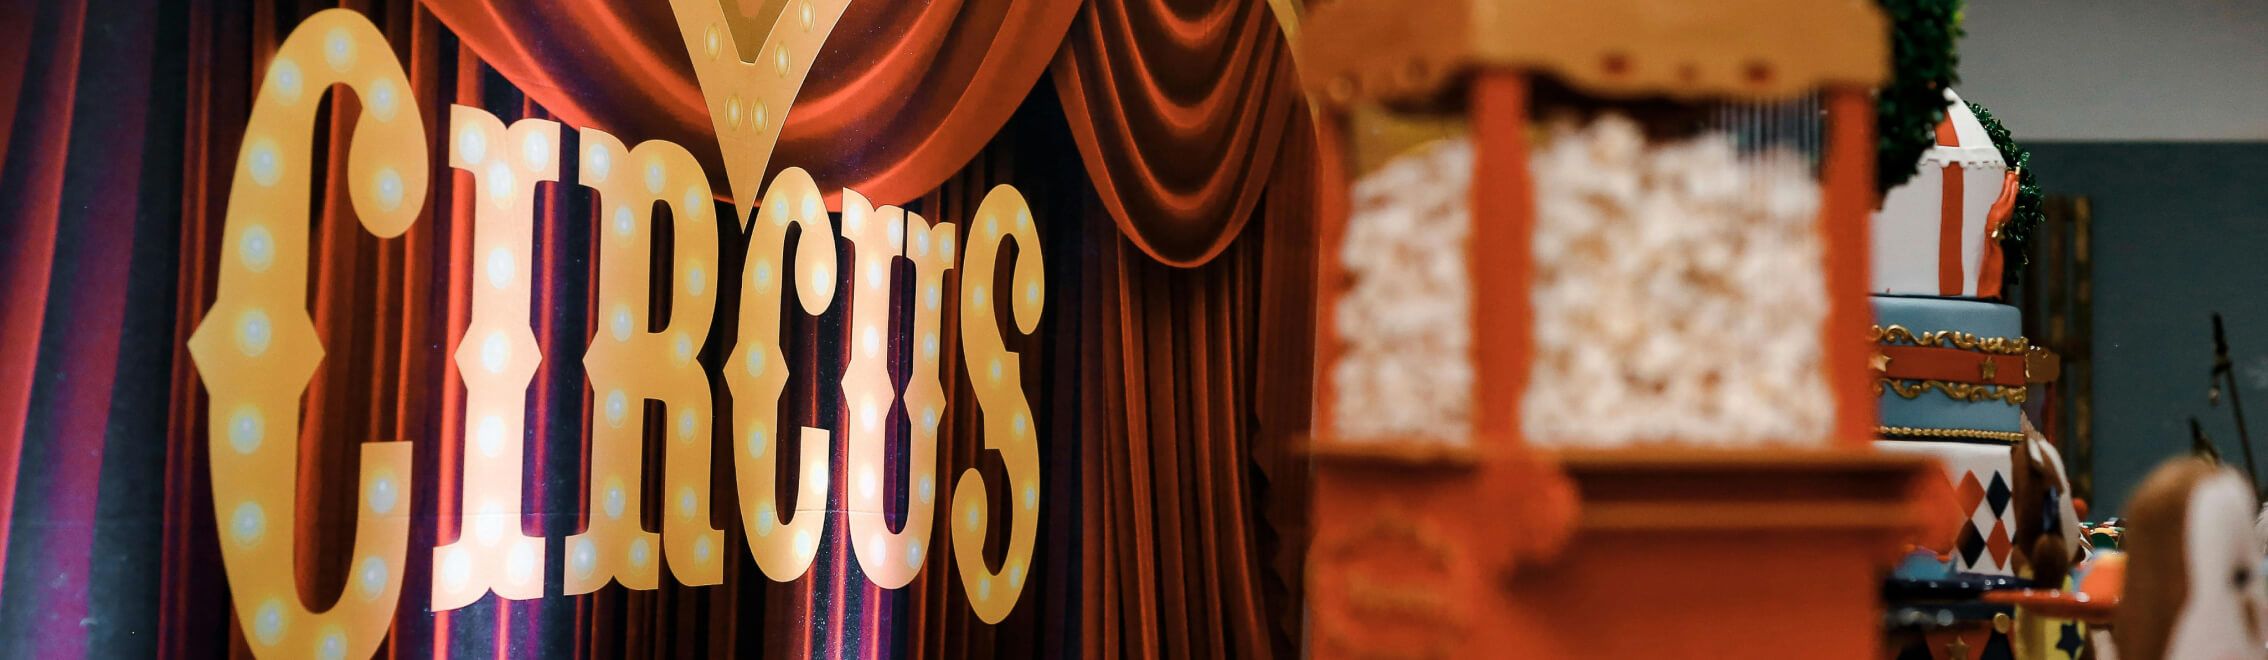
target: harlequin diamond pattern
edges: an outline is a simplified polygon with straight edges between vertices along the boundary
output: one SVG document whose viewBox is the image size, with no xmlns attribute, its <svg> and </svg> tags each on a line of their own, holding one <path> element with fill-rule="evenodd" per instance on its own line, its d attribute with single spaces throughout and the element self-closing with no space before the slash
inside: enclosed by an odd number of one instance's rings
<svg viewBox="0 0 2268 660">
<path fill-rule="evenodd" d="M 1991 533 L 1985 542 L 1996 564 L 2006 565 L 2013 545 L 2007 527 L 2004 522 L 1996 520 Z"/>
<path fill-rule="evenodd" d="M 2008 512 L 2008 506 L 2012 493 L 2000 474 L 1996 472 L 1992 475 L 1990 484 L 1984 493 L 1992 507 L 1991 511 L 1997 517 L 2004 515 Z"/>
<path fill-rule="evenodd" d="M 1957 539 L 1956 548 L 1965 566 L 1975 566 L 1986 549 L 1986 542 L 1973 521 L 1967 521 L 1963 524 Z"/>
<path fill-rule="evenodd" d="M 1985 491 L 1976 477 L 1974 472 L 1965 472 L 1962 478 L 1955 488 L 1955 493 L 1962 511 L 1967 512 L 1975 512 L 1985 496 Z"/>
</svg>

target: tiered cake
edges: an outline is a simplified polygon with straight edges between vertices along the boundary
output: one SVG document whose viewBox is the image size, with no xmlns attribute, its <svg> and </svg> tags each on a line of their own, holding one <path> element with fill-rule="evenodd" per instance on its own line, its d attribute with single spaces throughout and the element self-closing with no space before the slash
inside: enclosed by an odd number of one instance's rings
<svg viewBox="0 0 2268 660">
<path fill-rule="evenodd" d="M 1877 345 L 1872 360 L 1880 402 L 1880 448 L 1891 452 L 1925 454 L 1943 461 L 1959 503 L 1968 514 L 1951 551 L 1954 571 L 2011 576 L 2015 517 L 2011 446 L 2022 439 L 2021 406 L 2025 401 L 2028 343 L 2022 336 L 2018 309 L 1997 302 L 2002 267 L 1997 242 L 2013 196 L 2013 175 L 1976 116 L 1949 90 L 1947 117 L 1937 130 L 1939 142 L 1925 153 L 1913 178 L 1889 192 L 1872 223 L 1873 304 L 1877 320 L 1870 337 Z"/>
</svg>

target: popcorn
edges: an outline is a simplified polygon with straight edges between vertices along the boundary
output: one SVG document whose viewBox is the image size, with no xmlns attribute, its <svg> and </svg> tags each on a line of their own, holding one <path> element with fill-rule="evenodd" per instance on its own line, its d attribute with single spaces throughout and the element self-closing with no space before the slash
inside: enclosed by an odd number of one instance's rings
<svg viewBox="0 0 2268 660">
<path fill-rule="evenodd" d="M 1418 438 L 1459 445 L 1469 443 L 1472 409 L 1470 286 L 1467 256 L 1473 154 L 1468 140 L 1446 140 L 1399 158 L 1353 183 L 1353 202 L 1340 259 L 1351 284 L 1339 297 L 1333 321 L 1343 350 L 1330 375 L 1335 406 L 1331 427 L 1346 442 Z"/>
<path fill-rule="evenodd" d="M 1819 191 L 1801 157 L 1778 152 L 1742 157 L 1725 136 L 1711 135 L 1665 144 L 1648 144 L 1638 124 L 1609 114 L 1587 125 L 1552 121 L 1530 157 L 1538 215 L 1532 245 L 1537 263 L 1532 288 L 1536 345 L 1520 421 L 1530 442 L 1539 446 L 1612 448 L 1667 443 L 1708 446 L 1825 445 L 1833 410 L 1821 370 L 1820 326 L 1826 307 L 1817 219 Z"/>
</svg>

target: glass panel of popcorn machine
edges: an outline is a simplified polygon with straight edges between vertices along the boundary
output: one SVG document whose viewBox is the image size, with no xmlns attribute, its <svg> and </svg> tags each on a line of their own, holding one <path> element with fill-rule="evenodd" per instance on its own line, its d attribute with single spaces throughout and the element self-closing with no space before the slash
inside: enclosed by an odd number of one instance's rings
<svg viewBox="0 0 2268 660">
<path fill-rule="evenodd" d="M 1528 166 L 1533 185 L 1532 361 L 1520 408 L 1523 435 L 1536 447 L 1601 448 L 1672 445 L 1711 447 L 1820 446 L 1829 439 L 1835 406 L 1822 370 L 1821 325 L 1828 308 L 1823 272 L 1819 172 L 1824 114 L 1815 95 L 1760 102 L 1635 100 L 1604 102 L 1539 79 L 1532 100 Z"/>
<path fill-rule="evenodd" d="M 1464 124 L 1452 116 L 1421 116 L 1367 108 L 1352 112 L 1349 123 L 1354 174 L 1350 182 L 1351 203 L 1336 254 L 1342 281 L 1330 319 L 1337 342 L 1336 361 L 1328 367 L 1331 427 L 1339 440 L 1353 444 L 1393 442 L 1460 447 L 1469 445 L 1473 414 L 1472 293 L 1468 265 L 1473 147 Z"/>
</svg>

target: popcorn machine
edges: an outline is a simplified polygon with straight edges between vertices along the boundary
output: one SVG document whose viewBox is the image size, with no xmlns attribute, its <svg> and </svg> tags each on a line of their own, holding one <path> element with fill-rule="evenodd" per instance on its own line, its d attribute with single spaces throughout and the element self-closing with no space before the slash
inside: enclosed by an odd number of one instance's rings
<svg viewBox="0 0 2268 660">
<path fill-rule="evenodd" d="M 1886 20 L 1868 0 L 1591 1 L 1470 0 L 1418 3 L 1344 0 L 1313 9 L 1299 44 L 1303 84 L 1320 107 L 1322 141 L 1337 153 L 1323 188 L 1314 536 L 1309 561 L 1312 648 L 1322 657 L 1474 651 L 1510 657 L 1715 657 L 1772 649 L 1828 656 L 1874 654 L 1880 642 L 1876 574 L 1902 542 L 1933 530 L 1930 463 L 1873 453 L 1876 400 L 1868 370 L 1868 213 L 1874 204 L 1871 88 L 1888 73 Z"/>
</svg>

